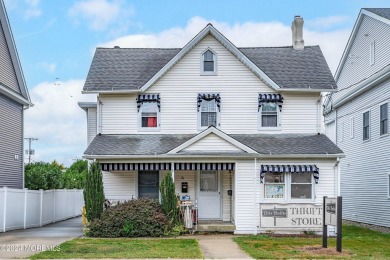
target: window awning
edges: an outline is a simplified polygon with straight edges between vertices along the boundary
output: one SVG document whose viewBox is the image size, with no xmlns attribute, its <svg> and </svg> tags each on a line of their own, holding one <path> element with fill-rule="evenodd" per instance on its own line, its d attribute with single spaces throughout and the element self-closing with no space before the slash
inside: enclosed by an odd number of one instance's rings
<svg viewBox="0 0 390 260">
<path fill-rule="evenodd" d="M 143 171 L 152 170 L 150 171 L 157 170 L 172 170 L 171 163 L 101 163 L 100 166 L 101 170 L 106 171 L 135 171 L 139 170 Z M 235 163 L 174 163 L 175 170 L 235 170 Z"/>
<path fill-rule="evenodd" d="M 282 94 L 259 94 L 258 101 L 258 110 L 259 112 L 262 104 L 267 102 L 269 103 L 271 102 L 280 104 L 279 105 L 280 112 L 282 110 L 282 106 L 283 100 L 284 98 L 280 95 Z"/>
<path fill-rule="evenodd" d="M 260 180 L 262 184 L 264 179 L 265 173 L 313 173 L 313 176 L 315 180 L 315 183 L 318 183 L 319 177 L 319 168 L 315 165 L 261 165 L 260 174 Z"/>
<path fill-rule="evenodd" d="M 143 95 L 138 95 L 137 101 L 137 105 L 138 113 L 141 107 L 144 102 L 156 102 L 159 110 L 160 112 L 160 98 L 159 94 L 141 94 Z"/>
<path fill-rule="evenodd" d="M 197 103 L 198 112 L 200 109 L 201 103 L 203 100 L 208 101 L 215 100 L 219 111 L 220 111 L 220 108 L 221 98 L 219 94 L 198 94 Z"/>
</svg>

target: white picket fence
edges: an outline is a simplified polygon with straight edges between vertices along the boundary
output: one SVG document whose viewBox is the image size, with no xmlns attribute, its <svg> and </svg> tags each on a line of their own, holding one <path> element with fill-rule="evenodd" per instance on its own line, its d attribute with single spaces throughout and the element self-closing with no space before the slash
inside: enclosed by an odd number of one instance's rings
<svg viewBox="0 0 390 260">
<path fill-rule="evenodd" d="M 10 189 L 12 188 L 2 187 L 4 188 L 0 188 L 0 232 L 17 229 L 24 229 L 33 227 L 37 227 L 82 215 L 82 209 L 84 205 L 83 190 L 70 189 L 46 190 Z"/>
</svg>

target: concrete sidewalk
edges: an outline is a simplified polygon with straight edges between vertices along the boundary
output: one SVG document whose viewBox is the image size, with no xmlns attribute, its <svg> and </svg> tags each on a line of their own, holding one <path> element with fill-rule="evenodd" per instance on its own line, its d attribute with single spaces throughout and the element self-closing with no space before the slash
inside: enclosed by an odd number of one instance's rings
<svg viewBox="0 0 390 260">
<path fill-rule="evenodd" d="M 226 234 L 215 234 L 211 235 L 201 235 L 185 236 L 179 237 L 184 239 L 188 238 L 196 239 L 198 242 L 201 250 L 205 259 L 253 259 L 249 255 L 244 252 L 233 240 L 234 235 Z"/>
<path fill-rule="evenodd" d="M 42 227 L 18 230 L 8 231 L 4 233 L 0 233 L 0 259 L 19 258 L 23 258 L 28 257 L 41 251 L 47 247 L 57 249 L 54 247 L 66 241 L 83 235 L 82 224 L 81 217 L 75 218 L 48 225 Z"/>
</svg>

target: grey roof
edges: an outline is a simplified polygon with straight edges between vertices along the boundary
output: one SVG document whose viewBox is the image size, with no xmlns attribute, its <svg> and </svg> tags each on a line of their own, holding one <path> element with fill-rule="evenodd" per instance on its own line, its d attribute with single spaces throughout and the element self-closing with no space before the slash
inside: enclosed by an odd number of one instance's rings
<svg viewBox="0 0 390 260">
<path fill-rule="evenodd" d="M 371 12 L 385 18 L 390 20 L 390 8 L 363 8 L 363 9 Z"/>
<path fill-rule="evenodd" d="M 97 135 L 84 153 L 86 155 L 158 155 L 165 154 L 178 146 L 191 139 L 195 134 L 180 135 L 176 134 L 135 134 L 133 135 Z M 325 135 L 291 134 L 280 134 L 276 135 L 254 134 L 252 135 L 240 134 L 229 135 L 236 140 L 251 148 L 261 154 L 283 155 L 306 154 L 338 154 L 343 152 Z"/>
<path fill-rule="evenodd" d="M 140 88 L 169 62 L 181 49 L 162 49 L 146 48 L 142 49 L 132 48 L 97 48 L 84 86 L 85 91 L 134 90 L 136 90 Z M 306 46 L 304 50 L 300 51 L 295 50 L 291 47 L 267 47 L 245 48 L 237 48 L 249 59 L 282 88 L 302 88 L 323 89 L 331 89 L 336 88 L 336 84 L 328 66 L 322 53 L 318 46 Z"/>
</svg>

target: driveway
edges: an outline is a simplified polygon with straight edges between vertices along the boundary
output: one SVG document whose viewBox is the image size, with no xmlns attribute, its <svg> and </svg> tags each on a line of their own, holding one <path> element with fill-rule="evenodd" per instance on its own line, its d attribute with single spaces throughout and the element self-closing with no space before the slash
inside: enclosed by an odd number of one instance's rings
<svg viewBox="0 0 390 260">
<path fill-rule="evenodd" d="M 82 221 L 81 217 L 75 218 L 48 225 L 42 227 L 10 231 L 4 233 L 0 233 L 0 259 L 19 258 L 23 258 L 28 257 L 41 251 L 47 249 L 60 250 L 58 245 L 66 241 L 83 235 L 82 225 Z"/>
</svg>

